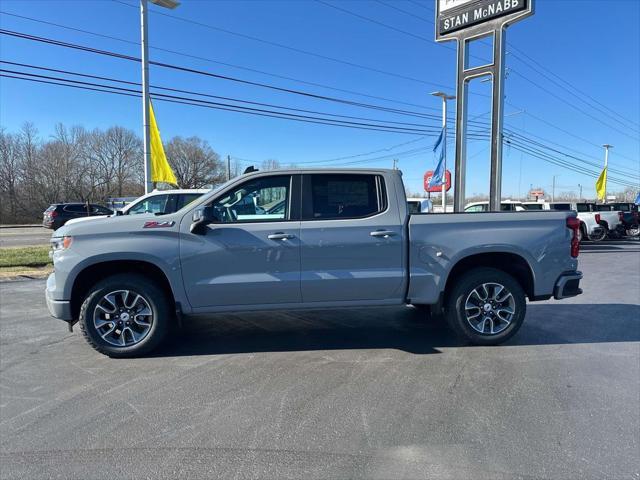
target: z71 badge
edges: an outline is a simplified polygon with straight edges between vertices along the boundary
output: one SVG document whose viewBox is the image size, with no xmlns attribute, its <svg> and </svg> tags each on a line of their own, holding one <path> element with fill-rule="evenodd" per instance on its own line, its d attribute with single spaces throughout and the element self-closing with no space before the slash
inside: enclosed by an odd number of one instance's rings
<svg viewBox="0 0 640 480">
<path fill-rule="evenodd" d="M 148 221 L 144 224 L 143 228 L 166 228 L 171 227 L 176 223 L 173 221 Z"/>
</svg>

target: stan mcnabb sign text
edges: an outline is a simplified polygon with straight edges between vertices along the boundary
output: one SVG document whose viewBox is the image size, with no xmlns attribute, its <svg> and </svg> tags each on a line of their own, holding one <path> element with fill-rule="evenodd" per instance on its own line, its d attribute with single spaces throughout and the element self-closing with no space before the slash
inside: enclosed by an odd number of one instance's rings
<svg viewBox="0 0 640 480">
<path fill-rule="evenodd" d="M 439 35 L 443 35 L 470 27 L 484 22 L 527 9 L 529 0 L 440 0 L 439 8 L 438 27 L 438 31 Z"/>
</svg>

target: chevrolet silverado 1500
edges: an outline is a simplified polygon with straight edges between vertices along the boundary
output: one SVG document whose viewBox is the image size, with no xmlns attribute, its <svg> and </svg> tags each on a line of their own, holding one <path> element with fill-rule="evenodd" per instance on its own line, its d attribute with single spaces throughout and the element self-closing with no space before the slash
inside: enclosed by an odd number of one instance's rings
<svg viewBox="0 0 640 480">
<path fill-rule="evenodd" d="M 176 212 L 162 215 L 146 214 L 88 221 L 59 229 L 51 240 L 54 271 L 47 280 L 46 297 L 51 315 L 73 324 L 78 321 L 86 340 L 98 351 L 114 357 L 138 356 L 158 347 L 171 327 L 193 315 L 227 311 L 270 310 L 395 305 L 428 306 L 445 315 L 452 330 L 466 342 L 483 345 L 500 344 L 515 334 L 524 322 L 527 298 L 531 301 L 579 295 L 581 274 L 577 269 L 579 223 L 574 212 L 518 212 L 426 214 L 409 214 L 401 174 L 396 170 L 288 170 L 250 173 L 232 180 Z"/>
</svg>

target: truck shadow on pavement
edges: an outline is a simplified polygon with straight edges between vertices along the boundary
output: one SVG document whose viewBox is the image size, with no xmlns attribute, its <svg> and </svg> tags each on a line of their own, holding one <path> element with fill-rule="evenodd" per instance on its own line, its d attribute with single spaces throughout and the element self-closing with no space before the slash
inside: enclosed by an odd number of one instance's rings
<svg viewBox="0 0 640 480">
<path fill-rule="evenodd" d="M 367 349 L 395 349 L 414 354 L 426 354 L 441 353 L 441 348 L 465 346 L 448 329 L 443 321 L 432 319 L 410 307 L 340 310 L 227 314 L 185 319 L 183 330 L 154 355 L 162 357 L 267 352 Z M 571 304 L 550 303 L 546 304 L 529 304 L 524 326 L 505 346 L 522 346 L 640 341 L 640 306 L 628 304 Z"/>
</svg>

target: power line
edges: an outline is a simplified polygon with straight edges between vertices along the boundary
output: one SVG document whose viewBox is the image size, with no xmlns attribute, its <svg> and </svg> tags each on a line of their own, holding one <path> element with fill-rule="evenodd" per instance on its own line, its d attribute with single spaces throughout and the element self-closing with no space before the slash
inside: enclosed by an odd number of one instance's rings
<svg viewBox="0 0 640 480">
<path fill-rule="evenodd" d="M 637 129 L 629 126 L 623 120 L 639 125 L 638 123 L 628 119 L 617 113 L 588 94 L 580 90 L 572 84 L 545 67 L 540 63 L 513 45 L 510 45 L 510 54 L 522 63 L 537 73 L 566 91 L 590 107 L 606 115 L 613 120 L 624 126 L 637 133 Z M 434 21 L 420 16 L 413 13 L 390 4 L 381 0 L 374 0 L 379 3 L 400 12 L 434 26 Z M 556 96 L 550 90 L 542 89 L 547 93 L 552 95 L 576 109 L 598 121 L 600 120 L 584 112 L 574 105 Z M 601 108 L 595 106 L 590 102 L 580 96 L 586 97 L 608 110 L 612 111 L 616 115 L 611 115 Z M 527 77 L 512 69 L 511 71 L 533 84 L 541 88 L 538 84 L 530 81 Z M 570 87 L 568 88 L 544 73 L 540 68 L 545 71 L 562 82 Z M 540 69 L 536 68 L 519 55 L 521 55 L 537 65 Z M 491 45 L 485 41 L 481 41 L 486 45 Z M 576 91 L 581 95 L 574 93 L 570 88 Z M 514 49 L 519 54 L 513 53 Z M 411 2 L 419 6 L 416 2 Z M 614 127 L 608 126 L 614 129 Z"/>
<path fill-rule="evenodd" d="M 215 26 L 183 17 L 154 10 L 151 13 L 189 23 L 242 38 L 295 52 L 329 61 L 346 65 L 356 68 L 415 82 L 440 88 L 450 88 L 441 84 L 426 81 L 405 75 L 359 64 L 354 62 L 348 61 L 309 51 L 272 41 Z M 112 0 L 113 2 L 133 8 L 137 9 L 138 7 L 119 0 Z"/>
<path fill-rule="evenodd" d="M 137 42 L 133 42 L 128 40 L 79 29 L 63 25 L 36 19 L 30 17 L 20 16 L 6 12 L 0 12 L 1 13 L 12 15 L 42 23 L 54 25 L 59 27 L 90 34 L 121 41 L 128 43 L 139 45 Z M 568 131 L 534 115 L 528 112 L 524 113 L 546 124 L 551 127 L 563 132 L 573 137 L 598 148 L 601 146 L 588 140 L 578 136 Z M 396 109 L 389 110 L 393 113 L 430 117 L 428 116 L 430 115 L 417 112 L 412 112 Z M 618 156 L 637 163 L 637 159 L 633 159 L 618 152 Z M 359 95 L 367 96 L 368 95 L 357 92 L 353 92 L 346 90 L 346 92 L 350 92 Z M 179 52 L 169 51 L 176 54 L 189 56 L 190 55 Z M 410 104 L 419 108 L 430 108 L 414 104 Z M 373 108 L 383 109 L 387 107 L 375 106 L 370 106 Z M 390 99 L 386 99 L 383 97 L 378 97 L 386 101 L 391 101 Z M 132 6 L 123 2 L 116 2 L 126 5 L 131 7 Z M 269 75 L 278 76 L 269 73 L 257 71 Z M 318 85 L 327 88 L 336 88 L 317 84 Z M 216 63 L 216 60 L 204 59 Z M 177 18 L 186 21 L 191 21 L 187 19 Z M 170 17 L 174 17 L 168 14 L 163 14 Z M 282 77 L 289 80 L 291 77 Z M 300 80 L 301 84 L 306 82 Z M 396 101 L 400 103 L 407 103 L 405 102 Z M 203 57 L 197 57 L 197 58 L 205 59 Z M 161 14 L 161 12 L 153 12 L 156 13 Z M 245 68 L 243 67 L 234 66 L 240 68 Z M 163 51 L 167 49 L 159 49 Z M 343 89 L 335 89 L 339 91 Z M 431 118 L 435 118 L 435 116 L 431 116 Z M 198 24 L 201 22 L 194 22 Z M 253 69 L 249 69 L 248 70 L 253 71 Z M 294 79 L 290 80 L 299 81 Z"/>
<path fill-rule="evenodd" d="M 422 41 L 432 45 L 433 41 L 427 38 L 382 22 L 330 3 L 324 0 L 315 0 L 316 2 L 362 20 Z M 630 135 L 616 127 L 609 124 L 572 103 L 548 89 L 535 82 L 511 68 L 510 71 L 538 88 L 548 94 L 580 112 L 580 113 L 613 130 L 638 142 L 638 138 Z M 397 7 L 389 5 L 378 0 L 378 2 L 388 7 L 402 12 L 410 16 L 431 24 L 431 22 L 411 13 Z M 441 44 L 436 45 L 455 51 L 455 47 L 451 47 Z M 487 62 L 489 60 L 472 55 L 468 56 Z M 533 67 L 529 66 L 535 71 L 540 72 Z M 544 75 L 546 78 L 550 78 Z"/>
<path fill-rule="evenodd" d="M 193 95 L 254 105 L 287 110 L 291 111 L 344 118 L 350 119 L 379 122 L 383 122 L 390 124 L 424 127 L 428 127 L 428 125 L 415 123 L 375 119 L 364 117 L 360 117 L 323 112 L 282 106 L 274 104 L 244 100 L 231 97 L 221 96 L 181 89 L 153 85 L 150 87 L 160 90 Z M 57 69 L 3 60 L 0 59 L 0 63 L 24 67 L 28 68 L 77 76 L 137 86 L 142 85 L 138 82 L 132 82 L 114 78 L 87 74 L 66 70 Z M 10 73 L 24 73 L 22 72 L 12 71 L 6 70 Z"/>
<path fill-rule="evenodd" d="M 23 38 L 31 39 L 68 47 L 75 48 L 93 53 L 99 53 L 129 60 L 140 61 L 136 58 L 112 52 L 104 51 L 83 46 L 61 42 L 51 39 L 47 39 L 43 37 L 38 37 L 18 32 L 4 31 L 0 31 L 2 33 L 16 36 Z M 243 83 L 256 84 L 256 82 L 250 82 L 243 80 L 230 77 L 222 76 L 208 72 L 203 72 L 196 70 L 167 64 L 163 64 L 159 62 L 151 62 L 161 66 L 165 66 L 191 72 L 204 74 L 218 78 L 231 79 L 235 81 L 239 81 Z M 400 129 L 386 125 L 374 125 L 359 124 L 356 122 L 347 122 L 333 121 L 330 125 L 336 125 L 336 123 L 344 123 L 342 124 L 354 123 L 360 126 L 365 126 L 377 128 L 380 127 L 388 129 L 384 131 L 395 130 L 400 130 Z M 268 112 L 262 112 L 280 115 L 280 118 L 287 113 L 280 112 Z M 322 124 L 328 124 L 327 121 L 333 120 L 323 118 L 321 119 L 313 119 L 325 122 Z M 289 89 L 283 89 L 289 93 L 300 93 L 300 92 Z M 235 105 L 230 107 L 237 108 L 231 111 L 238 111 L 238 108 L 244 108 L 246 111 L 246 107 L 239 107 Z M 199 100 L 189 99 L 180 99 L 192 102 L 196 102 Z M 349 104 L 355 104 L 358 106 L 363 105 L 357 102 L 349 102 Z M 406 134 L 406 130 L 416 131 L 418 129 L 408 129 L 404 128 Z M 188 92 L 192 94 L 198 94 L 198 92 Z M 279 89 L 279 87 L 267 86 L 269 87 Z M 279 108 L 289 108 L 287 107 L 276 107 Z M 378 108 L 380 106 L 374 106 L 374 108 Z M 373 121 L 382 122 L 379 120 L 375 120 Z M 259 84 L 260 86 L 264 86 L 264 84 Z M 330 116 L 335 114 L 326 114 Z M 317 95 L 313 95 L 311 96 L 318 97 Z M 322 98 L 328 98 L 326 97 L 319 96 Z M 420 115 L 427 116 L 426 114 L 422 114 Z M 415 112 L 410 113 L 415 114 Z"/>
<path fill-rule="evenodd" d="M 261 116 L 297 121 L 305 123 L 311 123 L 365 130 L 380 131 L 390 133 L 415 134 L 419 133 L 436 135 L 438 133 L 422 129 L 406 128 L 330 119 L 254 108 L 190 98 L 164 94 L 154 93 L 152 97 L 158 100 L 197 106 Z M 20 73 L 17 77 L 15 73 L 8 73 L 0 68 L 0 76 L 11 78 L 55 85 L 65 86 L 108 93 L 116 93 L 129 96 L 139 97 L 139 91 L 125 88 L 61 78 L 34 74 Z"/>
<path fill-rule="evenodd" d="M 594 97 L 578 88 L 573 84 L 564 79 L 557 74 L 551 70 L 547 68 L 538 61 L 533 58 L 520 49 L 512 45 L 511 44 L 510 48 L 526 58 L 568 86 L 576 91 L 580 94 L 588 98 L 597 104 L 613 113 L 617 116 L 629 122 L 640 126 L 640 122 L 635 121 L 627 118 L 612 109 L 596 99 Z M 567 89 L 567 87 L 563 87 L 563 88 Z"/>
<path fill-rule="evenodd" d="M 171 54 L 208 62 L 242 70 L 308 85 L 379 100 L 429 110 L 439 111 L 438 108 L 426 106 L 391 98 L 368 94 L 361 92 L 341 88 L 320 83 L 303 80 L 266 71 L 221 61 L 180 51 L 163 48 L 149 45 L 151 49 Z M 90 35 L 117 41 L 133 45 L 140 46 L 139 42 L 69 26 L 57 23 L 4 11 L 0 11 L 0 14 L 6 15 L 30 21 Z"/>
<path fill-rule="evenodd" d="M 285 93 L 293 94 L 316 99 L 340 103 L 365 108 L 370 108 L 391 113 L 412 115 L 423 118 L 440 119 L 438 115 L 393 108 L 322 95 L 312 93 L 243 79 L 178 65 L 155 61 L 149 61 L 150 64 L 162 67 L 185 72 L 202 75 L 214 78 L 268 89 Z M 49 38 L 8 30 L 0 29 L 0 34 L 12 36 L 24 39 L 43 43 L 112 57 L 130 61 L 140 62 L 140 58 L 115 52 Z"/>
<path fill-rule="evenodd" d="M 274 113 L 266 113 L 258 111 L 247 111 L 236 106 L 227 107 L 203 101 L 168 95 L 153 95 L 156 100 L 201 107 L 256 115 L 297 121 L 308 123 L 322 124 L 367 130 L 377 130 L 373 128 L 351 125 L 337 125 L 328 122 L 298 118 L 291 118 L 279 112 Z M 140 97 L 138 90 L 133 90 L 110 86 L 105 87 L 98 84 L 88 85 L 61 83 L 70 81 L 68 79 L 60 81 L 37 78 L 26 78 L 0 72 L 1 77 L 69 87 L 104 93 L 109 93 L 133 97 Z M 513 148 L 522 149 L 527 153 L 565 168 L 596 178 L 596 174 L 583 168 L 564 161 L 558 161 L 529 147 L 516 143 Z M 610 181 L 625 186 L 636 187 L 633 183 L 623 181 L 612 177 Z M 412 151 L 404 152 L 408 156 L 413 156 L 421 153 L 424 149 L 416 149 Z M 347 162 L 344 164 L 366 163 L 376 159 L 365 159 L 352 162 Z M 385 158 L 393 155 L 388 155 L 379 158 Z"/>
</svg>

